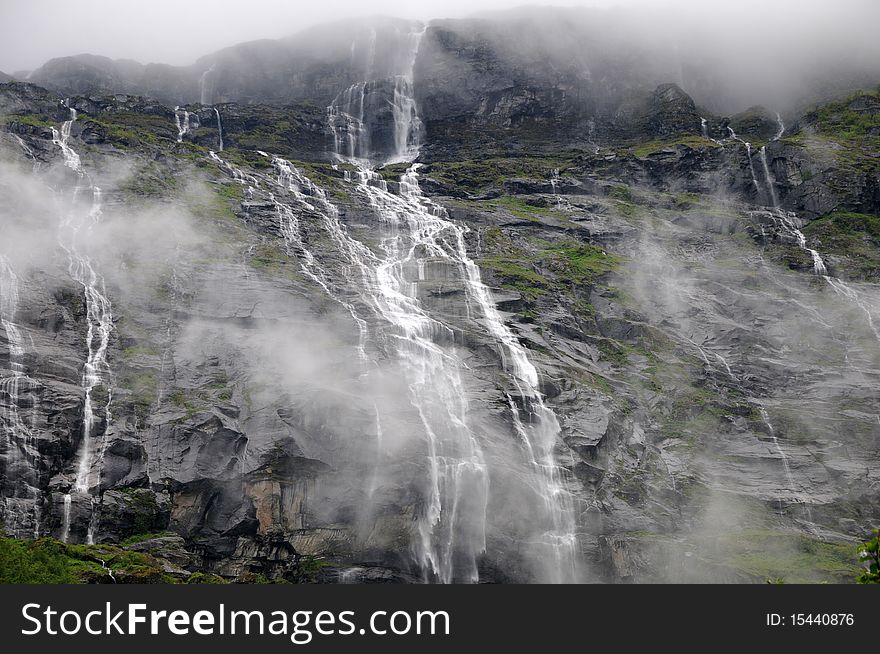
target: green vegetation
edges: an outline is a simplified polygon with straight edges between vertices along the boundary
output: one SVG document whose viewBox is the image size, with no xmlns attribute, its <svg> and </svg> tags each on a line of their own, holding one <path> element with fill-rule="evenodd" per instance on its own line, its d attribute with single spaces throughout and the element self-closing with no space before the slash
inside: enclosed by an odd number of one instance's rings
<svg viewBox="0 0 880 654">
<path fill-rule="evenodd" d="M 802 231 L 808 240 L 824 254 L 838 255 L 846 261 L 845 270 L 847 276 L 862 279 L 880 277 L 880 217 L 874 215 L 837 211 L 810 222 Z"/>
<path fill-rule="evenodd" d="M 619 262 L 619 258 L 608 254 L 602 249 L 590 244 L 573 241 L 568 241 L 550 245 L 540 254 L 550 259 L 549 266 L 560 280 L 567 283 L 587 286 L 595 283 L 596 278 L 615 269 Z"/>
<path fill-rule="evenodd" d="M 504 279 L 502 287 L 522 293 L 526 297 L 533 299 L 548 292 L 551 283 L 543 276 L 532 269 L 504 258 L 484 258 L 480 262 L 481 267 L 490 269 Z"/>
<path fill-rule="evenodd" d="M 847 140 L 860 140 L 871 137 L 876 138 L 880 137 L 880 89 L 869 92 L 858 92 L 841 101 L 829 103 L 813 109 L 807 116 L 808 120 L 815 123 L 820 132 L 831 137 Z"/>
<path fill-rule="evenodd" d="M 186 581 L 187 584 L 216 585 L 220 585 L 229 583 L 223 578 L 216 575 L 197 572 L 189 576 Z"/>
<path fill-rule="evenodd" d="M 202 408 L 197 395 L 190 391 L 183 389 L 176 389 L 168 397 L 171 403 L 185 411 L 185 417 L 181 420 L 189 420 L 199 412 Z"/>
<path fill-rule="evenodd" d="M 859 555 L 860 561 L 866 565 L 866 569 L 860 573 L 857 579 L 857 583 L 862 584 L 880 584 L 880 530 L 875 530 L 875 537 L 864 543 L 859 550 Z"/>
<path fill-rule="evenodd" d="M 666 140 L 657 140 L 639 144 L 630 148 L 630 152 L 635 156 L 639 158 L 643 158 L 669 148 L 678 146 L 682 146 L 694 149 L 717 148 L 721 146 L 713 141 L 702 136 L 689 134 Z"/>
<path fill-rule="evenodd" d="M 61 584 L 94 583 L 106 580 L 108 573 L 101 565 L 102 559 L 120 583 L 176 583 L 175 579 L 165 574 L 160 564 L 152 557 L 146 554 L 128 551 L 118 546 L 108 545 L 71 545 L 49 538 L 43 538 L 31 541 L 0 537 L 0 584 Z"/>
<path fill-rule="evenodd" d="M 553 207 L 542 204 L 538 204 L 526 198 L 518 196 L 506 195 L 486 203 L 490 207 L 504 210 L 518 218 L 531 221 L 536 221 L 543 217 L 556 217 L 560 219 L 565 219 L 564 215 Z"/>
<path fill-rule="evenodd" d="M 754 529 L 744 529 L 723 545 L 729 554 L 733 565 L 759 578 L 782 580 L 788 583 L 807 583 L 821 581 L 831 581 L 850 584 L 857 570 L 854 545 L 845 543 L 827 542 L 801 534 Z"/>
<path fill-rule="evenodd" d="M 432 163 L 424 168 L 424 173 L 444 185 L 475 192 L 492 187 L 501 187 L 507 179 L 517 178 L 548 179 L 555 168 L 563 172 L 572 165 L 569 159 L 557 159 L 541 157 L 522 157 L 520 158 L 498 158 Z"/>
<path fill-rule="evenodd" d="M 880 88 L 870 92 L 858 92 L 841 101 L 824 104 L 810 111 L 805 118 L 805 122 L 813 127 L 817 135 L 811 139 L 802 135 L 799 144 L 821 144 L 821 140 L 830 140 L 838 145 L 828 150 L 837 161 L 839 169 L 835 172 L 844 183 L 856 173 L 877 173 L 880 169 Z"/>
<path fill-rule="evenodd" d="M 121 376 L 119 382 L 120 387 L 128 390 L 131 394 L 131 401 L 137 417 L 142 420 L 148 416 L 150 408 L 156 400 L 158 392 L 159 381 L 156 372 L 148 369 L 144 370 L 127 370 Z"/>
<path fill-rule="evenodd" d="M 756 526 L 732 529 L 719 528 L 713 536 L 699 537 L 694 542 L 681 543 L 663 534 L 640 532 L 630 532 L 631 537 L 650 544 L 672 557 L 681 556 L 682 547 L 698 552 L 702 561 L 723 578 L 743 580 L 743 574 L 755 581 L 774 583 L 852 583 L 859 570 L 856 560 L 857 554 L 855 545 L 844 542 L 830 542 L 802 533 Z M 733 573 L 729 578 L 726 571 Z"/>
<path fill-rule="evenodd" d="M 44 114 L 9 114 L 0 116 L 0 125 L 15 124 L 23 125 L 40 128 L 50 128 L 56 125 L 51 116 Z"/>
<path fill-rule="evenodd" d="M 261 243 L 252 249 L 249 262 L 253 268 L 273 273 L 280 274 L 291 266 L 290 258 L 281 248 L 274 244 L 270 243 Z"/>
<path fill-rule="evenodd" d="M 244 196 L 244 187 L 237 183 L 228 183 L 224 184 L 216 185 L 216 189 L 219 195 L 230 200 L 240 201 Z"/>
<path fill-rule="evenodd" d="M 162 139 L 169 140 L 176 140 L 176 130 L 172 122 L 161 116 L 132 112 L 104 112 L 99 117 L 85 114 L 81 112 L 78 116 L 77 121 L 83 124 L 84 129 L 92 128 L 102 132 L 107 141 L 119 147 L 126 148 L 158 144 Z"/>
<path fill-rule="evenodd" d="M 327 567 L 332 567 L 333 564 L 321 557 L 315 556 L 302 556 L 298 561 L 299 582 L 314 582 L 321 570 Z"/>
<path fill-rule="evenodd" d="M 556 289 L 569 296 L 575 305 L 573 309 L 584 318 L 592 319 L 593 309 L 583 298 L 583 291 L 594 285 L 599 277 L 615 269 L 619 263 L 618 258 L 591 244 L 569 239 L 554 242 L 533 238 L 528 249 L 518 246 L 498 227 L 486 229 L 483 247 L 487 255 L 478 262 L 481 267 L 490 271 L 500 278 L 502 287 L 519 292 L 527 299 L 534 300 Z"/>
<path fill-rule="evenodd" d="M 168 174 L 168 169 L 151 160 L 133 172 L 129 177 L 119 184 L 119 189 L 126 197 L 126 201 L 138 204 L 143 202 L 143 198 L 160 198 L 172 195 L 179 190 L 176 176 Z"/>
</svg>

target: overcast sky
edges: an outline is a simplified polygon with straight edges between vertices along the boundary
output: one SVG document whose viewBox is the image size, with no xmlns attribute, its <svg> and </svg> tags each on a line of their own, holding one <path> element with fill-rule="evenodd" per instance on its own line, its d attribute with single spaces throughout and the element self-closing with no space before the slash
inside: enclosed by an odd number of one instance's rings
<svg viewBox="0 0 880 654">
<path fill-rule="evenodd" d="M 87 52 L 117 58 L 131 58 L 145 63 L 152 62 L 185 65 L 214 50 L 248 40 L 288 36 L 314 24 L 353 16 L 382 14 L 410 18 L 458 17 L 483 10 L 501 9 L 526 4 L 550 4 L 558 6 L 612 4 L 613 0 L 398 0 L 244 0 L 237 2 L 218 0 L 145 0 L 134 2 L 123 0 L 0 0 L 0 70 L 7 72 L 35 68 L 51 58 Z M 629 3 L 646 0 L 622 0 Z"/>
<path fill-rule="evenodd" d="M 818 25 L 824 20 L 845 18 L 855 27 L 866 27 L 859 17 L 867 7 L 880 5 L 880 0 L 306 0 L 142 0 L 134 3 L 126 0 L 0 0 L 0 70 L 8 73 L 36 67 L 53 57 L 85 53 L 132 59 L 145 63 L 153 62 L 186 65 L 205 54 L 236 43 L 261 38 L 277 38 L 290 35 L 314 24 L 350 17 L 379 14 L 422 19 L 466 16 L 474 13 L 523 5 L 661 7 L 672 6 L 668 13 L 683 13 L 691 18 L 704 16 L 707 26 L 721 30 L 742 29 L 745 40 L 771 38 L 777 26 L 797 30 L 797 23 Z"/>
</svg>

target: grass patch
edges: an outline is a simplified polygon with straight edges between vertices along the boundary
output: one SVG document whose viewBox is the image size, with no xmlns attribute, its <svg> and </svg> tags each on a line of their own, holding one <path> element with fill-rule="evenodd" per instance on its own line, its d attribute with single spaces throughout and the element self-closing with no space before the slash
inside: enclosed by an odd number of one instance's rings
<svg viewBox="0 0 880 654">
<path fill-rule="evenodd" d="M 868 214 L 837 211 L 810 222 L 803 230 L 811 245 L 818 248 L 822 253 L 836 255 L 845 260 L 844 269 L 850 278 L 866 279 L 880 277 L 880 217 Z"/>
<path fill-rule="evenodd" d="M 489 269 L 502 279 L 501 287 L 517 291 L 530 298 L 534 298 L 547 293 L 551 284 L 544 276 L 521 264 L 504 258 L 487 258 L 480 261 L 481 267 Z"/>
<path fill-rule="evenodd" d="M 107 579 L 108 574 L 101 564 L 101 559 L 112 570 L 118 581 L 131 583 L 150 582 L 175 582 L 172 578 L 165 575 L 159 563 L 149 555 L 127 551 L 118 546 L 106 545 L 69 545 L 50 538 L 43 538 L 31 541 L 6 538 L 0 538 L 0 584 L 70 584 L 93 583 Z"/>
<path fill-rule="evenodd" d="M 757 530 L 743 530 L 728 544 L 732 565 L 763 579 L 778 579 L 790 583 L 807 583 L 821 581 L 852 583 L 859 572 L 856 546 L 851 544 L 826 542 L 800 534 Z"/>
<path fill-rule="evenodd" d="M 717 148 L 722 147 L 717 143 L 700 135 L 683 135 L 674 139 L 666 140 L 656 140 L 633 146 L 629 150 L 633 155 L 639 158 L 643 158 L 669 148 L 673 148 L 679 146 L 683 146 L 692 149 L 698 149 Z"/>
<path fill-rule="evenodd" d="M 42 114 L 9 114 L 0 116 L 0 125 L 17 124 L 40 128 L 51 128 L 56 124 L 49 115 Z"/>
<path fill-rule="evenodd" d="M 470 192 L 476 192 L 491 187 L 501 187 L 506 180 L 516 178 L 549 179 L 553 170 L 557 169 L 562 173 L 573 164 L 568 159 L 539 157 L 495 158 L 433 163 L 424 167 L 423 173 L 442 184 Z"/>
</svg>

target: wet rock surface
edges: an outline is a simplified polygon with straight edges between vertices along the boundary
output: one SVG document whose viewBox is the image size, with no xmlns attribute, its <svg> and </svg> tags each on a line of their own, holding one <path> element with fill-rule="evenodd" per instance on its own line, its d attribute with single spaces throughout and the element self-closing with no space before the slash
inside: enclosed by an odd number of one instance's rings
<svg viewBox="0 0 880 654">
<path fill-rule="evenodd" d="M 363 292 L 372 281 L 351 261 L 349 236 L 378 260 L 406 221 L 378 204 L 421 202 L 463 227 L 461 248 L 479 267 L 493 306 L 537 369 L 539 393 L 560 423 L 550 448 L 560 469 L 559 490 L 570 498 L 581 581 L 759 581 L 784 574 L 793 579 L 845 581 L 844 549 L 876 525 L 880 415 L 877 393 L 878 348 L 874 224 L 880 205 L 876 151 L 840 136 L 822 111 L 806 112 L 779 137 L 776 117 L 758 108 L 733 117 L 707 115 L 706 139 L 695 102 L 677 84 L 649 82 L 621 96 L 575 94 L 576 72 L 548 89 L 546 69 L 523 74 L 478 27 L 439 23 L 428 28 L 416 65 L 416 100 L 423 107 L 419 183 L 427 198 L 415 201 L 398 165 L 360 184 L 354 165 L 331 160 L 326 106 L 361 73 L 347 70 L 296 82 L 303 88 L 279 98 L 219 67 L 209 92 L 195 96 L 196 71 L 121 70 L 111 61 L 55 62 L 33 78 L 50 87 L 83 91 L 69 100 L 31 84 L 0 84 L 3 220 L 22 250 L 3 253 L 14 273 L 16 303 L 5 302 L 3 319 L 18 328 L 0 330 L 4 440 L 0 446 L 0 516 L 8 536 L 123 545 L 159 561 L 158 574 L 323 583 L 410 583 L 428 578 L 413 553 L 437 456 L 425 456 L 424 423 L 398 352 L 399 335 Z M 540 581 L 528 518 L 547 510 L 523 480 L 531 473 L 517 421 L 536 401 L 507 374 L 508 356 L 475 303 L 459 258 L 419 250 L 419 261 L 400 272 L 434 326 L 429 342 L 459 362 L 460 395 L 486 467 L 489 492 L 483 525 L 458 525 L 467 539 L 486 528 L 476 567 L 479 582 Z M 89 251 L 114 307 L 106 373 L 93 391 L 98 405 L 87 488 L 78 488 L 86 403 L 82 382 L 91 322 L 85 288 L 74 282 L 57 235 L 58 207 L 84 179 L 73 176 L 52 136 L 77 109 L 69 134 L 92 184 L 103 189 L 103 214 Z M 393 142 L 394 115 L 379 115 L 369 127 L 381 150 Z M 875 115 L 876 93 L 852 97 L 835 110 Z M 292 181 L 260 150 L 292 160 L 303 176 Z M 788 567 L 801 554 L 816 564 L 805 573 Z M 826 271 L 818 271 L 810 250 L 828 254 Z M 377 55 L 387 73 L 398 66 L 390 52 Z M 136 94 L 161 81 L 158 101 Z M 374 87 L 379 99 L 393 95 L 393 82 Z M 82 196 L 68 210 L 90 215 Z M 190 114 L 183 134 L 174 120 Z M 729 137 L 728 126 L 755 148 Z"/>
</svg>

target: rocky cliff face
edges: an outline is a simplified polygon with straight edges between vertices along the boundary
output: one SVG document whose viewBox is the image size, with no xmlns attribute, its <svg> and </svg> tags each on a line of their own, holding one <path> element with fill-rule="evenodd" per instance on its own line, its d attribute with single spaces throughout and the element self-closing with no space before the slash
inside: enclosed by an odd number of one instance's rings
<svg viewBox="0 0 880 654">
<path fill-rule="evenodd" d="M 227 579 L 350 582 L 475 581 L 667 581 L 846 580 L 852 572 L 851 544 L 877 522 L 878 399 L 876 395 L 880 185 L 877 93 L 865 92 L 797 115 L 778 117 L 758 108 L 727 118 L 699 109 L 686 91 L 649 71 L 609 83 L 606 73 L 626 63 L 532 58 L 508 45 L 525 27 L 437 21 L 426 28 L 392 21 L 339 39 L 346 47 L 284 42 L 227 50 L 187 71 L 149 69 L 98 60 L 48 64 L 33 80 L 86 93 L 65 97 L 31 84 L 0 84 L 4 245 L 2 255 L 0 514 L 8 536 L 125 547 L 147 557 L 166 581 L 208 573 Z M 315 56 L 292 65 L 292 54 L 305 48 Z"/>
</svg>

